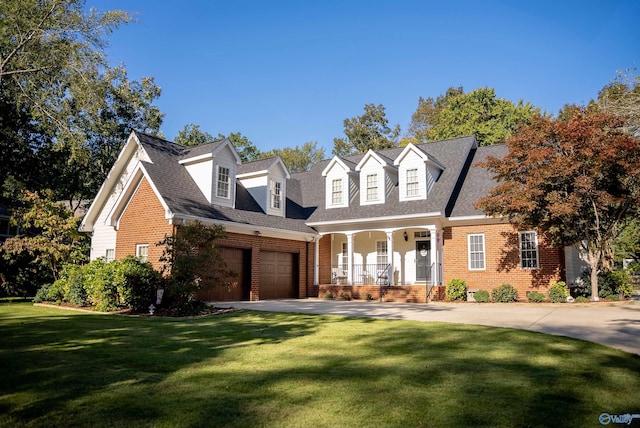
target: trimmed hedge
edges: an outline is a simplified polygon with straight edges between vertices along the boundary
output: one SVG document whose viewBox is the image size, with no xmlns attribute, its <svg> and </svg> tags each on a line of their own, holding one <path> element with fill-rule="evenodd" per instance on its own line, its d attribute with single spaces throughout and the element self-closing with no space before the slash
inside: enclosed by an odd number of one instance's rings
<svg viewBox="0 0 640 428">
<path fill-rule="evenodd" d="M 533 291 L 529 293 L 527 297 L 528 297 L 529 302 L 536 303 L 540 303 L 545 301 L 545 296 L 542 292 Z"/>
<path fill-rule="evenodd" d="M 569 295 L 569 291 L 566 285 L 563 281 L 559 281 L 552 284 L 548 291 L 549 296 L 549 300 L 553 303 L 565 303 Z"/>
<path fill-rule="evenodd" d="M 451 301 L 461 300 L 462 301 L 466 301 L 467 297 L 467 285 L 465 281 L 461 279 L 453 279 L 449 281 L 446 287 L 445 296 L 446 300 Z"/>
<path fill-rule="evenodd" d="M 485 290 L 479 290 L 474 293 L 474 298 L 476 302 L 481 303 L 485 303 L 490 301 L 490 297 L 488 292 Z"/>
<path fill-rule="evenodd" d="M 492 290 L 491 295 L 494 302 L 506 303 L 509 302 L 516 302 L 518 299 L 518 294 L 516 289 L 512 285 L 508 284 L 502 284 L 496 288 Z"/>
</svg>

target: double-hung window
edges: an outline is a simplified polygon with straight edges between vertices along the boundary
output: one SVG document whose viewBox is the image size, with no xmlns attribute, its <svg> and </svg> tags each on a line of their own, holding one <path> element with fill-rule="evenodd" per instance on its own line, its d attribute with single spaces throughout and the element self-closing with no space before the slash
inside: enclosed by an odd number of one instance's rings
<svg viewBox="0 0 640 428">
<path fill-rule="evenodd" d="M 522 270 L 523 269 L 536 269 L 539 267 L 538 260 L 538 248 L 537 235 L 535 231 L 526 231 L 524 232 L 519 232 L 520 260 Z"/>
<path fill-rule="evenodd" d="M 142 262 L 147 262 L 148 260 L 148 255 L 149 245 L 147 244 L 137 244 L 136 247 L 136 257 Z"/>
<path fill-rule="evenodd" d="M 419 192 L 418 173 L 418 168 L 408 169 L 406 172 L 406 196 L 411 197 L 418 196 Z"/>
<path fill-rule="evenodd" d="M 387 241 L 385 240 L 383 241 L 376 241 L 377 266 L 378 270 L 382 270 L 386 268 L 388 264 L 388 258 Z"/>
<path fill-rule="evenodd" d="M 281 207 L 281 194 L 282 188 L 281 190 L 282 183 L 277 181 L 272 181 L 272 208 L 276 209 L 280 209 Z"/>
<path fill-rule="evenodd" d="M 106 249 L 105 254 L 105 262 L 111 262 L 115 260 L 115 249 Z"/>
<path fill-rule="evenodd" d="M 378 175 L 376 174 L 368 174 L 366 177 L 366 201 L 378 201 L 378 179 L 377 181 Z"/>
<path fill-rule="evenodd" d="M 348 266 L 348 246 L 347 242 L 343 242 L 341 248 L 341 267 L 346 270 Z"/>
<path fill-rule="evenodd" d="M 216 192 L 217 197 L 226 198 L 230 198 L 229 192 L 230 176 L 230 172 L 228 167 L 218 166 L 217 183 L 217 194 Z"/>
<path fill-rule="evenodd" d="M 342 179 L 334 179 L 332 180 L 331 197 L 331 201 L 332 205 L 339 205 L 343 203 L 343 192 Z"/>
<path fill-rule="evenodd" d="M 485 252 L 484 234 L 469 234 L 468 237 L 468 254 L 469 270 L 485 270 L 485 261 L 486 257 Z"/>
</svg>

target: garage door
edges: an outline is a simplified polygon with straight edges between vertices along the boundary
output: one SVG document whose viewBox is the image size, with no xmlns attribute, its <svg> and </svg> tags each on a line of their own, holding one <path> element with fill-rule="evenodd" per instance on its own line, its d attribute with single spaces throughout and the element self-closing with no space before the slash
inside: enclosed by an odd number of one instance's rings
<svg viewBox="0 0 640 428">
<path fill-rule="evenodd" d="M 298 274 L 298 255 L 291 253 L 261 251 L 260 262 L 260 300 L 287 298 L 298 298 L 297 278 Z"/>
<path fill-rule="evenodd" d="M 250 262 L 248 258 L 248 250 L 224 247 L 220 249 L 227 266 L 227 270 L 238 274 L 231 279 L 233 283 L 230 287 L 224 286 L 216 286 L 215 288 L 198 292 L 198 299 L 206 301 L 230 301 L 249 300 L 250 277 L 248 278 Z"/>
</svg>

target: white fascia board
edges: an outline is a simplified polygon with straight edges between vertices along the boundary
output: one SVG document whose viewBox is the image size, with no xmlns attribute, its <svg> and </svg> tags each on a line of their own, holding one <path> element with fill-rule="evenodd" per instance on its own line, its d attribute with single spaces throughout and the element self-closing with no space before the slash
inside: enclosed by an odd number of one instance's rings
<svg viewBox="0 0 640 428">
<path fill-rule="evenodd" d="M 259 236 L 310 242 L 320 236 L 316 233 L 297 232 L 283 229 L 270 228 L 259 226 L 212 219 L 185 214 L 176 213 L 171 215 L 171 223 L 178 225 L 183 224 L 187 221 L 198 221 L 204 224 L 218 224 L 224 226 L 227 232 L 251 235 L 255 235 L 255 232 L 259 232 Z"/>
<path fill-rule="evenodd" d="M 250 172 L 236 175 L 236 178 L 241 179 L 252 178 L 250 177 L 266 175 L 270 172 L 269 171 L 265 169 L 265 170 Z"/>
<path fill-rule="evenodd" d="M 386 221 L 402 220 L 411 219 L 430 217 L 435 217 L 442 216 L 442 212 L 430 212 L 432 213 L 409 214 L 405 215 L 393 216 L 381 217 L 363 218 L 343 220 L 327 221 L 305 223 L 310 227 L 321 226 L 327 226 L 345 224 L 349 224 L 366 223 Z"/>
<path fill-rule="evenodd" d="M 125 144 L 98 191 L 96 196 L 86 213 L 78 230 L 85 232 L 92 232 L 95 221 L 100 214 L 100 211 L 110 196 L 109 190 L 113 187 L 115 183 L 119 178 L 132 156 L 139 148 L 144 151 L 142 147 L 133 131 L 129 136 Z"/>
<path fill-rule="evenodd" d="M 218 145 L 211 153 L 213 157 L 224 148 L 229 147 L 236 161 L 236 164 L 239 165 L 242 163 L 240 157 L 237 152 L 235 148 L 229 139 L 230 138 L 225 138 L 222 143 L 223 144 Z"/>
<path fill-rule="evenodd" d="M 345 172 L 351 173 L 353 172 L 339 157 L 335 156 L 334 157 L 325 168 L 322 172 L 323 177 L 327 176 L 329 172 L 333 167 L 336 163 L 340 165 Z"/>
<path fill-rule="evenodd" d="M 286 179 L 290 179 L 291 177 L 289 172 L 286 166 L 282 160 L 278 155 L 275 162 L 268 168 L 269 173 L 270 172 L 271 172 L 275 165 L 280 165 L 280 166 L 285 173 L 285 177 Z"/>
<path fill-rule="evenodd" d="M 205 153 L 205 154 L 180 160 L 177 162 L 180 164 L 188 164 L 195 163 L 213 158 L 213 154 L 211 153 Z"/>
</svg>

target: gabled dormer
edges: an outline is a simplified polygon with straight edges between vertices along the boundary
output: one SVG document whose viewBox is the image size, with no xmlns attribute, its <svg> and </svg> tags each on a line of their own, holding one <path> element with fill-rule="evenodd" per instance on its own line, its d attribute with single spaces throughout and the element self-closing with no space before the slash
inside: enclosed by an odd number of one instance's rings
<svg viewBox="0 0 640 428">
<path fill-rule="evenodd" d="M 322 172 L 322 176 L 325 177 L 325 200 L 327 209 L 334 208 L 348 207 L 352 196 L 356 190 L 356 174 L 354 170 L 355 164 L 346 160 L 335 156 L 325 168 Z"/>
<path fill-rule="evenodd" d="M 391 160 L 378 154 L 372 150 L 369 150 L 357 165 L 355 169 L 359 173 L 360 189 L 360 205 L 381 204 L 385 203 L 387 195 L 391 189 L 397 182 L 397 169 L 391 162 Z"/>
<path fill-rule="evenodd" d="M 291 177 L 280 156 L 242 164 L 239 168 L 237 178 L 263 210 L 266 214 L 283 217 L 286 217 L 286 181 Z"/>
<path fill-rule="evenodd" d="M 445 168 L 434 158 L 410 142 L 395 160 L 394 165 L 398 167 L 399 201 L 426 200 L 431 189 Z"/>
<path fill-rule="evenodd" d="M 203 194 L 211 204 L 229 207 L 235 207 L 236 184 L 236 168 L 241 162 L 240 158 L 230 140 L 226 138 L 215 142 L 194 147 L 184 154 L 179 163 L 185 167 Z"/>
</svg>

